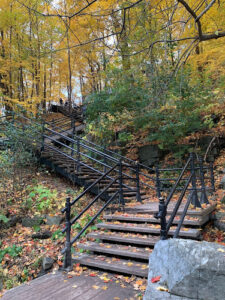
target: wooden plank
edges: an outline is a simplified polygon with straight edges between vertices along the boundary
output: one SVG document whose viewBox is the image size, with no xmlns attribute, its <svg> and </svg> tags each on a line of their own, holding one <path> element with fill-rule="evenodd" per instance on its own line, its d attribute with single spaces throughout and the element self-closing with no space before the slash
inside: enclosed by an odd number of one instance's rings
<svg viewBox="0 0 225 300">
<path fill-rule="evenodd" d="M 104 233 L 100 232 L 92 232 L 87 235 L 88 239 L 89 238 L 104 240 L 108 241 L 112 241 L 122 243 L 132 244 L 137 245 L 150 246 L 154 246 L 156 242 L 160 240 L 159 236 L 150 236 L 147 238 L 135 237 L 127 236 L 125 237 L 124 235 L 115 233 L 111 234 Z"/>
<path fill-rule="evenodd" d="M 56 272 L 56 274 L 48 274 L 29 282 L 28 284 L 23 284 L 6 292 L 0 300 L 62 300 L 79 300 L 77 299 L 88 300 L 92 299 L 99 300 L 114 299 L 115 296 L 121 299 L 125 299 L 136 298 L 137 291 L 134 290 L 132 286 L 127 284 L 126 288 L 122 288 L 119 283 L 116 283 L 116 280 L 111 280 L 109 284 L 103 282 L 98 276 L 92 277 L 86 275 L 74 276 L 68 279 L 67 274 L 60 272 Z M 107 286 L 106 291 L 102 288 Z M 96 289 L 93 286 L 100 287 Z"/>
<path fill-rule="evenodd" d="M 126 206 L 125 209 L 126 212 L 135 213 L 153 213 L 151 214 L 158 212 L 158 207 L 159 203 L 157 202 L 147 202 L 149 203 L 137 205 L 132 207 Z M 211 205 L 207 207 L 202 209 L 198 209 L 194 210 L 190 209 L 188 210 L 187 215 L 192 216 L 204 216 L 211 213 L 211 212 L 215 210 L 216 205 L 217 204 L 213 203 Z M 173 210 L 175 204 L 173 201 L 173 203 L 169 205 L 167 212 L 169 214 L 171 214 Z M 182 214 L 185 203 L 183 203 L 179 209 L 177 214 Z"/>
<path fill-rule="evenodd" d="M 160 228 L 156 228 L 144 226 L 142 226 L 135 224 L 135 226 L 128 224 L 122 224 L 116 225 L 118 224 L 99 223 L 98 225 L 97 223 L 97 228 L 102 228 L 112 230 L 123 231 L 136 232 L 141 233 L 158 234 L 159 236 L 160 232 Z M 197 229 L 194 229 L 188 228 L 188 230 L 186 231 L 181 228 L 179 235 L 180 236 L 194 238 L 196 239 L 199 238 L 201 232 Z M 175 230 L 171 229 L 168 234 L 172 236 L 175 232 Z"/>
<path fill-rule="evenodd" d="M 110 221 L 110 220 L 114 220 L 130 222 L 150 223 L 155 223 L 159 224 L 160 222 L 160 220 L 153 217 L 155 216 L 147 214 L 146 213 L 146 217 L 139 217 L 131 215 L 129 216 L 124 216 L 113 214 L 115 215 L 104 215 L 104 219 Z M 206 223 L 209 219 L 209 216 L 205 216 L 203 217 L 199 217 L 199 218 L 195 220 L 191 220 L 185 219 L 183 223 L 184 225 L 201 226 Z M 174 220 L 173 224 L 178 224 L 179 222 L 179 220 Z"/>
<path fill-rule="evenodd" d="M 148 261 L 150 253 L 152 252 L 148 251 L 144 250 L 146 249 L 130 246 L 125 246 L 112 244 L 106 243 L 101 243 L 88 242 L 84 243 L 78 244 L 78 248 L 91 251 L 93 252 L 97 252 L 105 254 L 109 254 L 119 256 L 127 257 L 131 258 L 147 260 Z"/>
<path fill-rule="evenodd" d="M 78 254 L 73 257 L 73 261 L 76 263 L 81 263 L 79 264 L 83 265 L 96 268 L 113 272 L 117 272 L 125 274 L 134 275 L 142 277 L 147 277 L 148 275 L 148 264 L 135 262 L 135 261 L 120 259 L 112 258 L 101 255 L 95 256 L 97 255 L 83 254 Z"/>
</svg>

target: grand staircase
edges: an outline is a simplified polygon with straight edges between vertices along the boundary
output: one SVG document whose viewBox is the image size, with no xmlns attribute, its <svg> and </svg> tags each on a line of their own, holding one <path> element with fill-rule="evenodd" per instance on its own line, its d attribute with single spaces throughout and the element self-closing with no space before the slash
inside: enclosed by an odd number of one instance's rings
<svg viewBox="0 0 225 300">
<path fill-rule="evenodd" d="M 83 129 L 84 124 L 79 113 L 76 118 L 76 111 L 72 115 L 65 112 L 63 108 L 52 114 L 51 118 L 45 121 L 39 148 L 40 161 L 74 183 L 84 187 L 84 191 L 75 200 L 67 199 L 66 205 L 63 210 L 66 214 L 66 226 L 62 232 L 66 232 L 66 248 L 62 251 L 65 255 L 64 268 L 71 266 L 71 261 L 91 268 L 144 277 L 148 276 L 148 262 L 149 256 L 156 242 L 160 239 L 178 237 L 189 239 L 202 240 L 201 230 L 209 220 L 211 214 L 215 208 L 215 204 L 208 199 L 214 190 L 214 182 L 212 166 L 203 165 L 202 161 L 198 160 L 192 155 L 187 161 L 184 167 L 167 169 L 151 168 L 147 167 L 84 139 L 79 136 Z M 71 228 L 83 214 L 87 212 L 99 199 L 103 200 L 101 209 L 83 228 L 76 237 L 71 238 Z M 73 217 L 72 210 L 73 204 L 79 201 L 87 193 L 93 193 L 94 199 L 77 215 Z M 100 215 L 103 215 L 103 222 L 96 224 L 96 229 L 87 234 L 87 240 L 84 244 L 79 238 Z M 71 259 L 71 248 L 74 244 L 79 251 L 73 254 Z"/>
</svg>

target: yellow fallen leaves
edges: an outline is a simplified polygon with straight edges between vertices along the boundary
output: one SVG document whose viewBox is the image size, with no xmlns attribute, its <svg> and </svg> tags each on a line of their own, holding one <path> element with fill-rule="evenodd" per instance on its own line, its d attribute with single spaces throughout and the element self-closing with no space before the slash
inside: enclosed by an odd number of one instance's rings
<svg viewBox="0 0 225 300">
<path fill-rule="evenodd" d="M 128 266 L 132 266 L 134 264 L 132 262 L 128 262 L 127 265 Z"/>
<path fill-rule="evenodd" d="M 225 250 L 221 248 L 220 247 L 217 251 L 225 253 Z"/>
<path fill-rule="evenodd" d="M 101 288 L 99 286 L 95 285 L 93 285 L 92 288 L 97 290 L 97 289 Z"/>
<path fill-rule="evenodd" d="M 168 292 L 168 289 L 162 286 L 158 286 L 156 289 L 160 291 Z"/>
</svg>

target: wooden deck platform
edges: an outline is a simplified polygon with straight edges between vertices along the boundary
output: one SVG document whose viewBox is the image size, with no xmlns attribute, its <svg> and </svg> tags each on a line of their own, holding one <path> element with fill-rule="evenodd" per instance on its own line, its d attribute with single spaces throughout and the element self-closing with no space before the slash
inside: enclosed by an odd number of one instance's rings
<svg viewBox="0 0 225 300">
<path fill-rule="evenodd" d="M 76 276 L 69 278 L 66 274 L 61 272 L 57 272 L 56 274 L 48 274 L 32 281 L 27 284 L 23 284 L 6 292 L 0 300 L 72 300 L 76 299 L 85 300 L 112 300 L 116 299 L 125 300 L 133 300 L 137 299 L 138 292 L 134 290 L 130 285 L 125 288 L 121 287 L 120 284 L 113 281 L 106 283 L 98 277 L 91 277 L 86 275 Z"/>
</svg>

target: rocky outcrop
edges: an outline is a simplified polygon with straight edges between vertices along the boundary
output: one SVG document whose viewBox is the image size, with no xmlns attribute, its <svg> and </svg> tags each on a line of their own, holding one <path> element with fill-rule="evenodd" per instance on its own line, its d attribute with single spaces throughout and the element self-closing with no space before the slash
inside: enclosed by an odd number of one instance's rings
<svg viewBox="0 0 225 300">
<path fill-rule="evenodd" d="M 150 256 L 150 269 L 148 279 L 148 286 L 143 300 L 174 299 L 186 299 L 213 300 L 219 300 L 224 299 L 225 291 L 225 247 L 216 243 L 200 242 L 190 240 L 174 239 L 169 239 L 171 240 L 160 241 L 156 244 L 154 250 Z M 152 279 L 158 276 L 160 276 L 160 280 L 156 283 L 152 283 Z"/>
<path fill-rule="evenodd" d="M 147 145 L 140 147 L 138 150 L 139 160 L 141 163 L 151 167 L 152 166 L 158 163 L 160 159 L 162 159 L 165 153 L 157 146 L 159 145 Z"/>
</svg>

